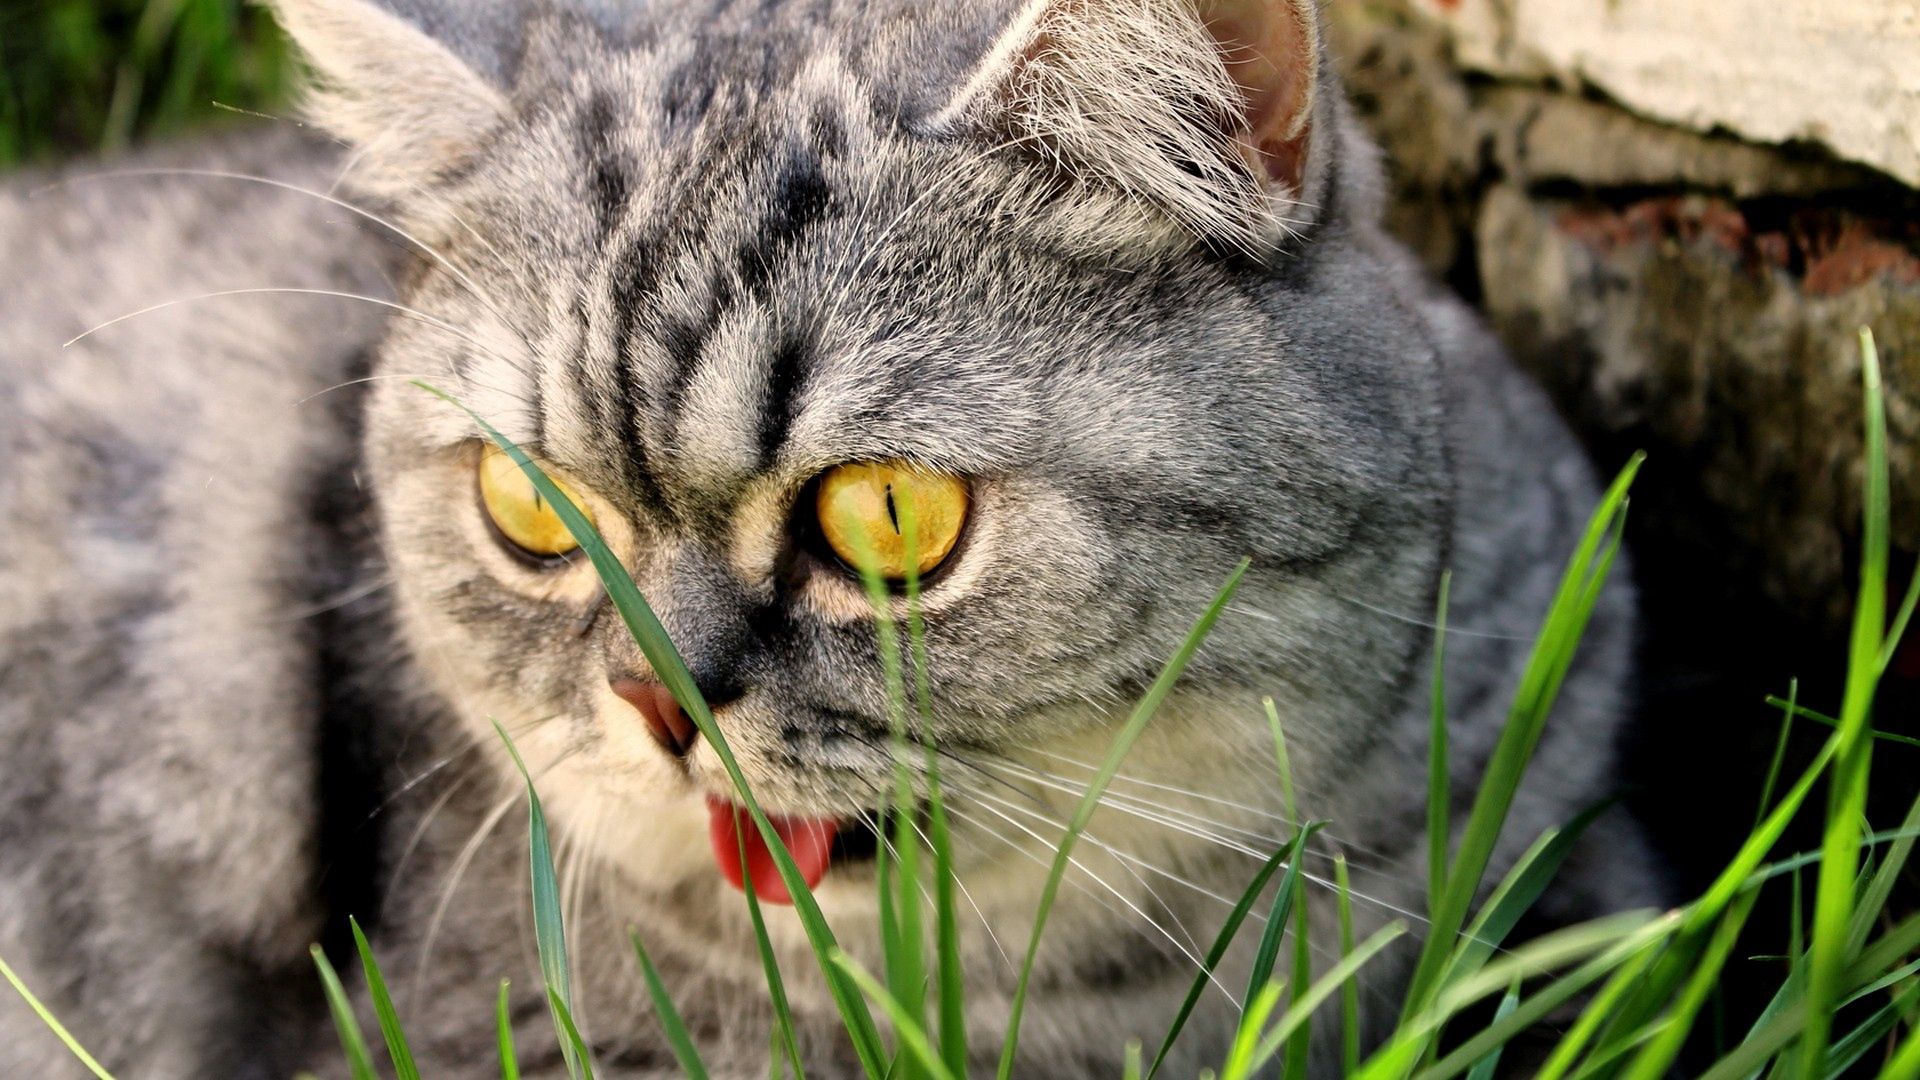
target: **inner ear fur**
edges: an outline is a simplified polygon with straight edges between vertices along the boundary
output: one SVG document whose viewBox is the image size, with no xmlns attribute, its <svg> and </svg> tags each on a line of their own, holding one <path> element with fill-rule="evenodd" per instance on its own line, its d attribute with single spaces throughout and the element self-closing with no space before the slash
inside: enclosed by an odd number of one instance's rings
<svg viewBox="0 0 1920 1080">
<path fill-rule="evenodd" d="M 1011 135 L 1019 144 L 1059 163 L 1085 181 L 1113 186 L 1158 209 L 1191 231 L 1244 248 L 1265 249 L 1286 236 L 1305 216 L 1320 60 L 1318 18 L 1313 0 L 1037 0 L 1015 18 L 969 82 L 935 123 L 965 116 Z"/>
<path fill-rule="evenodd" d="M 317 123 L 360 149 L 352 177 L 357 187 L 379 196 L 398 196 L 411 192 L 466 160 L 512 111 L 504 95 L 450 49 L 408 20 L 367 0 L 269 0 L 269 5 L 307 59 L 314 79 L 306 110 Z"/>
<path fill-rule="evenodd" d="M 1319 50 L 1317 17 L 1310 0 L 1200 0 L 1196 10 L 1217 45 L 1228 76 L 1243 94 L 1246 150 L 1268 179 L 1296 197 L 1303 190 L 1312 126 Z"/>
</svg>

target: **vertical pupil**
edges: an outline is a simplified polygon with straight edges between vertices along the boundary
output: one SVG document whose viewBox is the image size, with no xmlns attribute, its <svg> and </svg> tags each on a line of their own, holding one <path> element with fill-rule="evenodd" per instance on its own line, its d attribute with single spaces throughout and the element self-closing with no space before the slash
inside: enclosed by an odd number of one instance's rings
<svg viewBox="0 0 1920 1080">
<path fill-rule="evenodd" d="M 885 496 L 887 512 L 893 528 L 897 535 L 902 532 L 896 507 L 893 489 L 893 485 L 889 483 L 886 488 Z"/>
</svg>

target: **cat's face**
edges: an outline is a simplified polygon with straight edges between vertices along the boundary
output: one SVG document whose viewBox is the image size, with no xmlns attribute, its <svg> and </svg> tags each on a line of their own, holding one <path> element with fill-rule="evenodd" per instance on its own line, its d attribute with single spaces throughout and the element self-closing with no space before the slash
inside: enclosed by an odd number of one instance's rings
<svg viewBox="0 0 1920 1080">
<path fill-rule="evenodd" d="M 368 459 L 409 646 L 478 739 L 513 732 L 557 818 L 644 881 L 709 874 L 706 801 L 734 790 L 713 747 L 695 738 L 682 757 L 649 731 L 633 692 L 655 679 L 585 559 L 552 524 L 463 414 L 407 382 L 418 378 L 452 393 L 536 457 L 591 515 L 685 657 L 760 802 L 772 813 L 858 825 L 889 798 L 894 717 L 875 610 L 821 495 L 882 477 L 927 494 L 933 527 L 920 595 L 931 720 L 906 710 L 914 738 L 936 745 L 961 832 L 1015 836 L 1072 803 L 1074 762 L 1091 762 L 1241 556 L 1256 560 L 1248 587 L 1141 750 L 1136 773 L 1273 805 L 1270 746 L 1258 696 L 1275 692 L 1308 717 L 1370 707 L 1395 683 L 1410 631 L 1382 631 L 1329 594 L 1362 579 L 1416 591 L 1433 543 L 1426 521 L 1384 551 L 1367 520 L 1383 509 L 1419 521 L 1429 501 L 1404 491 L 1419 462 L 1417 405 L 1368 361 L 1329 366 L 1311 295 L 1276 299 L 1273 262 L 1233 255 L 1124 186 L 1074 182 L 1045 157 L 1008 151 L 986 125 L 907 118 L 831 48 L 768 35 L 702 42 L 662 32 L 616 47 L 580 25 L 539 26 L 499 120 L 459 163 L 392 197 L 412 229 L 435 247 L 402 294 L 425 318 L 396 320 L 381 356 Z M 975 866 L 1031 857 L 985 841 L 961 847 Z M 827 878 L 828 895 L 861 875 L 850 865 Z M 1356 734 L 1304 732 L 1329 751 Z"/>
</svg>

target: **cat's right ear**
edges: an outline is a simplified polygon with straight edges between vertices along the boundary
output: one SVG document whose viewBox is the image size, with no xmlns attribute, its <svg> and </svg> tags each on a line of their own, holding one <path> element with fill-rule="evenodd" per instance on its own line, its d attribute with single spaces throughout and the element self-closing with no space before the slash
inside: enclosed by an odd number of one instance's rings
<svg viewBox="0 0 1920 1080">
<path fill-rule="evenodd" d="M 315 78 L 307 110 L 318 124 L 353 145 L 357 152 L 352 177 L 356 187 L 376 197 L 403 197 L 466 161 L 511 113 L 510 101 L 473 64 L 405 18 L 368 0 L 267 0 L 279 20 L 306 57 Z"/>
<path fill-rule="evenodd" d="M 1201 236 L 1255 251 L 1269 250 L 1313 220 L 1324 195 L 1334 143 L 1328 95 L 1318 92 L 1327 76 L 1316 0 L 1027 0 L 974 72 L 929 126 L 933 130 L 972 124 L 1059 167 L 1068 178 L 1125 193 Z"/>
</svg>

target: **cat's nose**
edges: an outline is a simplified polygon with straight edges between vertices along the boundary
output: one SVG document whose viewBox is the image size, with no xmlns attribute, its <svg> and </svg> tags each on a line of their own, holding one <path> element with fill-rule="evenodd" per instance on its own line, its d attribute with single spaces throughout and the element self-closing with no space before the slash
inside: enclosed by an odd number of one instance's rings
<svg viewBox="0 0 1920 1080">
<path fill-rule="evenodd" d="M 615 694 L 632 705 L 642 718 L 650 735 L 662 748 L 675 757 L 684 757 L 699 736 L 697 728 L 681 709 L 668 689 L 658 682 L 623 677 L 610 680 L 610 686 Z"/>
</svg>

